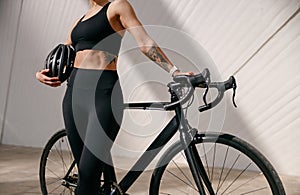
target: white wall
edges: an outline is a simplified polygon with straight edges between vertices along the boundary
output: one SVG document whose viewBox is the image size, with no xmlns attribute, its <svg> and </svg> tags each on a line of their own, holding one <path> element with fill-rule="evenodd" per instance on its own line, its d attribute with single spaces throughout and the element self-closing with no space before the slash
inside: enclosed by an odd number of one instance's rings
<svg viewBox="0 0 300 195">
<path fill-rule="evenodd" d="M 18 22 L 18 16 L 21 10 L 21 1 L 1 1 L 0 4 L 0 46 L 1 44 L 0 51 L 1 57 L 0 76 L 1 80 L 0 85 L 0 128 L 1 126 L 0 132 L 2 136 L 3 131 L 3 127 L 4 123 L 3 123 L 5 115 L 7 95 L 12 66 L 14 55 L 14 50 L 16 39 L 17 30 Z M 7 21 L 4 21 L 8 18 L 11 18 Z"/>
<path fill-rule="evenodd" d="M 227 99 L 226 116 L 222 131 L 236 134 L 254 145 L 267 156 L 279 172 L 292 175 L 300 175 L 300 169 L 298 165 L 300 161 L 299 155 L 300 151 L 299 143 L 300 133 L 298 129 L 300 125 L 300 111 L 299 106 L 300 96 L 300 79 L 299 74 L 300 68 L 299 53 L 300 45 L 299 41 L 300 29 L 299 17 L 300 1 L 281 1 L 267 0 L 241 1 L 237 0 L 223 1 L 218 0 L 202 1 L 157 0 L 134 4 L 138 15 L 145 24 L 170 26 L 185 31 L 200 43 L 213 59 L 223 79 L 227 79 L 231 75 L 235 75 L 238 82 L 238 90 L 237 97 L 238 109 L 233 109 L 229 94 Z M 168 38 L 168 34 L 163 38 L 155 34 L 160 39 Z M 162 14 L 153 14 L 154 11 Z M 200 63 L 200 67 L 206 66 Z M 218 107 L 220 111 L 224 108 Z M 195 116 L 196 112 L 190 115 Z M 205 114 L 204 118 L 209 119 Z M 202 124 L 200 127 L 206 126 Z"/>
<path fill-rule="evenodd" d="M 300 124 L 300 88 L 299 66 L 300 34 L 300 16 L 299 12 L 300 0 L 242 0 L 209 0 L 205 1 L 193 0 L 186 1 L 174 0 L 130 0 L 143 24 L 170 26 L 185 31 L 200 43 L 215 63 L 223 79 L 227 78 L 233 74 L 237 77 L 239 86 L 237 97 L 238 109 L 232 109 L 228 96 L 226 115 L 223 131 L 235 133 L 258 147 L 274 164 L 281 173 L 300 176 L 300 169 L 299 144 L 300 132 L 297 128 Z M 53 90 L 36 82 L 34 77 L 35 71 L 41 68 L 43 60 L 48 51 L 57 43 L 64 41 L 68 28 L 72 25 L 72 21 L 83 13 L 88 4 L 84 1 L 56 0 L 48 1 L 25 0 L 21 1 L 2 0 L 0 4 L 1 59 L 0 110 L 0 119 L 5 115 L 5 119 L 3 143 L 7 144 L 33 146 L 42 146 L 55 130 L 63 127 L 61 109 L 61 101 L 64 91 L 64 87 Z M 125 75 L 124 71 L 133 67 L 120 60 L 120 75 Z M 19 11 L 22 5 L 21 17 L 17 39 L 15 39 Z M 151 94 L 141 94 L 134 99 L 148 99 Z M 154 37 L 160 40 L 164 39 L 163 35 L 149 33 Z M 16 40 L 15 54 L 12 44 Z M 121 78 L 123 85 L 127 88 L 125 80 Z M 8 100 L 6 96 L 8 85 L 9 89 Z M 8 77 L 12 69 L 11 79 Z M 140 145 L 146 145 L 143 140 Z M 7 110 L 3 109 L 7 103 Z M 143 119 L 148 120 L 146 114 Z M 183 70 L 184 65 L 179 64 Z M 129 99 L 129 94 L 125 98 Z"/>
<path fill-rule="evenodd" d="M 37 82 L 35 78 L 35 72 L 43 68 L 44 59 L 48 52 L 52 48 L 57 44 L 65 41 L 69 29 L 72 25 L 73 21 L 82 14 L 88 6 L 88 3 L 84 1 L 79 1 L 75 4 L 72 0 L 67 1 L 53 0 L 45 2 L 43 1 L 29 0 L 17 1 L 5 0 L 1 2 L 1 14 L 5 16 L 1 18 L 1 44 L 1 105 L 1 119 L 5 115 L 5 122 L 3 130 L 3 143 L 8 144 L 30 146 L 42 146 L 53 132 L 63 127 L 63 123 L 61 111 L 61 101 L 65 87 L 55 89 L 51 89 Z M 7 92 L 8 83 L 10 82 L 8 98 L 5 99 Z M 20 22 L 17 30 L 17 22 L 20 13 Z M 4 114 L 4 105 L 7 104 L 7 109 Z M 16 42 L 15 50 L 13 50 L 14 42 Z M 65 11 L 68 7 L 70 11 Z M 15 38 L 16 33 L 19 35 Z"/>
</svg>

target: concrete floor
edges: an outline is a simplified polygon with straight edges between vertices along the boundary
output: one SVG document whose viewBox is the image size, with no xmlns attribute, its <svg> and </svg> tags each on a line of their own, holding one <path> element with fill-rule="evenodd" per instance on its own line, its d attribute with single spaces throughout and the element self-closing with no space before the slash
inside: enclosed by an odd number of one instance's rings
<svg viewBox="0 0 300 195">
<path fill-rule="evenodd" d="M 39 161 L 41 154 L 41 149 L 28 148 L 24 147 L 16 147 L 12 146 L 0 145 L 0 195 L 28 195 L 41 194 L 39 186 L 38 172 L 39 168 Z M 288 195 L 300 195 L 300 177 L 293 177 L 281 176 L 286 190 Z M 148 172 L 141 177 L 133 187 L 129 194 L 139 194 L 137 195 L 147 194 L 149 183 L 149 179 L 152 173 Z"/>
</svg>

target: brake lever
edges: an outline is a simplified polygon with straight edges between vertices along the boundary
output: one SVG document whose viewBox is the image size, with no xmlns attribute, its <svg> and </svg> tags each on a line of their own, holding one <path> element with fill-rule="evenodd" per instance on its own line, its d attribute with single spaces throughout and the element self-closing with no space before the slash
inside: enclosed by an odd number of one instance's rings
<svg viewBox="0 0 300 195">
<path fill-rule="evenodd" d="M 234 81 L 233 85 L 232 89 L 233 87 L 233 94 L 232 99 L 234 107 L 238 108 L 237 107 L 236 102 L 235 103 L 236 90 L 237 86 L 235 81 Z"/>
<path fill-rule="evenodd" d="M 206 98 L 208 93 L 210 82 L 211 84 L 210 71 L 206 68 L 205 68 L 202 73 L 203 77 L 204 77 L 205 81 L 206 88 L 203 94 L 203 101 L 205 104 L 205 106 L 209 106 L 208 105 Z"/>
<path fill-rule="evenodd" d="M 205 104 L 206 107 L 208 104 L 206 99 L 207 93 L 208 95 L 209 85 L 206 85 L 206 88 L 204 93 L 203 94 L 203 101 Z"/>
</svg>

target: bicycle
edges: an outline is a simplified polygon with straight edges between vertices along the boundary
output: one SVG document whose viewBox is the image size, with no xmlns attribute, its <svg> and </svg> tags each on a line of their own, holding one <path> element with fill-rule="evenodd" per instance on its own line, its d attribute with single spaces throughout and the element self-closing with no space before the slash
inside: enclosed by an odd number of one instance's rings
<svg viewBox="0 0 300 195">
<path fill-rule="evenodd" d="M 190 103 L 196 88 L 205 88 L 203 98 L 205 105 L 199 107 L 199 111 L 202 112 L 213 108 L 223 99 L 225 91 L 233 88 L 233 103 L 236 107 L 234 100 L 237 85 L 234 77 L 232 75 L 226 82 L 211 82 L 209 69 L 205 69 L 203 72 L 194 76 L 177 76 L 173 78 L 174 81 L 168 84 L 169 91 L 171 95 L 171 102 L 125 103 L 126 109 L 141 109 L 145 110 L 154 109 L 166 111 L 175 111 L 175 115 L 132 167 L 130 171 L 123 177 L 119 183 L 115 180 L 109 180 L 110 176 L 104 172 L 104 179 L 101 180 L 99 194 L 121 195 L 125 194 L 132 185 L 160 151 L 163 146 L 179 131 L 180 135 L 180 139 L 166 150 L 158 162 L 152 174 L 149 190 L 149 195 L 170 194 L 208 194 L 212 195 L 219 194 L 261 194 L 286 195 L 280 178 L 271 164 L 260 152 L 248 143 L 233 135 L 218 133 L 202 133 L 190 126 L 184 112 L 191 104 Z M 40 184 L 43 195 L 52 194 L 73 194 L 78 179 L 76 166 L 66 137 L 66 130 L 61 130 L 52 136 L 46 145 L 41 156 L 39 178 L 40 176 Z M 211 103 L 207 103 L 206 96 L 210 88 L 214 88 L 218 90 L 218 95 Z M 58 163 L 62 166 L 59 170 L 57 167 Z M 187 103 L 186 108 L 182 106 Z M 152 152 L 146 154 L 147 150 Z M 138 166 L 140 170 L 136 169 Z"/>
</svg>

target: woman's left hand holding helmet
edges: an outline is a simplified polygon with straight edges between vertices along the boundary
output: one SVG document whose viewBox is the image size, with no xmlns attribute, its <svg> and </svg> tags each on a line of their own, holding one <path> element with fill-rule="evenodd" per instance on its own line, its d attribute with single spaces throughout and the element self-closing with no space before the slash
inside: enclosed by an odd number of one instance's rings
<svg viewBox="0 0 300 195">
<path fill-rule="evenodd" d="M 57 78 L 59 77 L 48 77 L 47 74 L 50 70 L 48 69 L 44 69 L 36 73 L 36 79 L 40 81 L 42 83 L 52 87 L 57 87 L 61 85 L 61 81 Z"/>
</svg>

